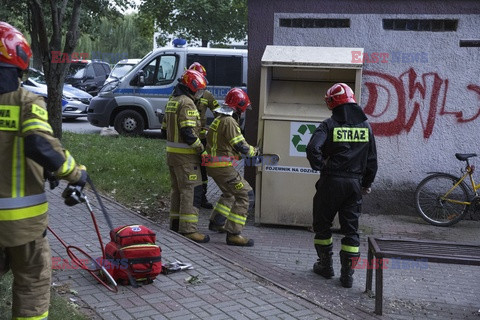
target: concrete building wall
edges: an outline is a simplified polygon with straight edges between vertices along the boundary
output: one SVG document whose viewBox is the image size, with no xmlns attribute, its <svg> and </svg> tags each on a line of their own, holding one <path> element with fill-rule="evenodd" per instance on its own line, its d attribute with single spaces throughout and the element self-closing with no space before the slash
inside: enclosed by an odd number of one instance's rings
<svg viewBox="0 0 480 320">
<path fill-rule="evenodd" d="M 357 97 L 369 118 L 377 140 L 379 169 L 372 196 L 365 198 L 365 211 L 380 213 L 413 213 L 413 192 L 417 183 L 430 171 L 447 171 L 458 174 L 462 164 L 454 157 L 455 153 L 480 153 L 479 133 L 480 117 L 480 47 L 459 47 L 460 40 L 480 39 L 480 1 L 382 1 L 379 7 L 379 1 L 280 1 L 249 1 L 249 94 L 254 103 L 258 103 L 258 94 L 260 62 L 265 46 L 269 44 L 277 45 L 341 47 L 362 47 L 369 57 L 359 57 L 352 52 L 352 59 L 364 59 L 361 97 Z M 402 31 L 384 30 L 382 19 L 458 19 L 457 31 L 434 32 L 430 31 Z M 350 19 L 350 28 L 300 28 L 280 26 L 280 19 L 306 19 Z M 256 141 L 256 133 L 249 129 L 257 117 L 253 112 L 248 115 L 247 140 Z"/>
</svg>

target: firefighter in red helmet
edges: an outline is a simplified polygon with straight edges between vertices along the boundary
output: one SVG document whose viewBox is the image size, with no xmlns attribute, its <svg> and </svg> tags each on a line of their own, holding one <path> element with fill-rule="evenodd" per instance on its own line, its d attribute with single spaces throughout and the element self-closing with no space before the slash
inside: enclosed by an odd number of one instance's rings
<svg viewBox="0 0 480 320">
<path fill-rule="evenodd" d="M 202 97 L 207 84 L 206 80 L 202 74 L 194 70 L 186 70 L 175 87 L 171 97 L 165 107 L 165 118 L 167 162 L 170 171 L 171 189 L 170 229 L 175 231 L 196 242 L 205 243 L 209 241 L 209 236 L 197 232 L 198 212 L 201 202 L 202 191 L 201 170 L 201 155 L 204 151 L 204 147 L 199 138 L 200 122 L 200 115 L 193 101 Z"/>
<path fill-rule="evenodd" d="M 223 105 L 216 110 L 217 116 L 210 125 L 207 135 L 207 154 L 203 158 L 202 165 L 206 166 L 208 175 L 212 177 L 222 192 L 222 194 L 211 215 L 209 229 L 214 231 L 227 232 L 226 241 L 228 245 L 243 246 L 254 246 L 254 241 L 241 235 L 247 218 L 249 209 L 253 204 L 254 198 L 253 191 L 249 184 L 234 168 L 233 163 L 240 155 L 254 158 L 258 153 L 258 149 L 248 144 L 242 134 L 238 123 L 233 116 L 235 112 L 239 116 L 251 106 L 249 97 L 244 91 L 238 88 L 233 88 L 227 94 Z"/>
<path fill-rule="evenodd" d="M 205 90 L 203 96 L 199 99 L 195 100 L 195 103 L 200 115 L 200 123 L 201 127 L 199 135 L 201 141 L 204 146 L 206 146 L 207 120 L 207 109 L 210 109 L 213 114 L 218 107 L 219 109 L 219 104 L 212 94 L 209 90 Z M 207 194 L 208 178 L 206 169 L 203 165 L 201 169 L 202 179 L 202 184 L 203 190 L 201 206 L 207 209 L 213 209 L 212 204 L 208 202 L 206 195 Z M 189 69 L 199 71 L 207 79 L 207 74 L 206 70 L 203 65 L 198 62 L 195 62 L 190 65 Z"/>
<path fill-rule="evenodd" d="M 334 272 L 332 264 L 332 254 L 333 245 L 331 228 L 333 220 L 338 211 L 341 231 L 345 236 L 342 240 L 340 253 L 341 269 L 340 281 L 343 287 L 350 288 L 353 283 L 354 264 L 360 256 L 359 247 L 358 222 L 361 211 L 362 195 L 369 193 L 377 171 L 377 161 L 375 139 L 367 118 L 362 109 L 358 106 L 352 89 L 344 83 L 337 83 L 328 90 L 325 96 L 325 100 L 328 107 L 332 112 L 332 116 L 320 124 L 312 136 L 306 151 L 312 169 L 320 171 L 320 178 L 316 184 L 316 193 L 314 197 L 313 211 L 314 245 L 318 255 L 318 260 L 313 267 L 314 272 L 326 278 L 334 277 Z"/>
<path fill-rule="evenodd" d="M 50 299 L 51 267 L 51 254 L 46 232 L 48 222 L 47 215 L 48 206 L 44 186 L 45 176 L 47 172 L 59 179 L 64 179 L 81 189 L 85 184 L 87 176 L 85 167 L 78 165 L 68 151 L 63 149 L 59 140 L 54 137 L 43 98 L 36 95 L 20 87 L 20 79 L 23 73 L 28 67 L 32 53 L 30 47 L 22 34 L 12 26 L 4 22 L 0 22 L 0 169 L 0 252 L 0 276 L 11 269 L 13 274 L 12 297 L 12 319 L 47 319 Z"/>
</svg>

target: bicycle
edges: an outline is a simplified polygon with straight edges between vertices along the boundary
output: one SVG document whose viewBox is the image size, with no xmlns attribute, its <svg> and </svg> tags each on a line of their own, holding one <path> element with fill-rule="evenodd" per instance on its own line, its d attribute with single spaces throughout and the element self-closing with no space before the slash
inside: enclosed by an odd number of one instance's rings
<svg viewBox="0 0 480 320">
<path fill-rule="evenodd" d="M 475 167 L 469 163 L 469 158 L 476 157 L 478 154 L 463 154 L 455 153 L 456 158 L 461 161 L 466 161 L 466 165 L 465 169 L 461 169 L 462 175 L 461 177 L 446 173 L 440 172 L 432 172 L 419 183 L 415 191 L 415 206 L 417 211 L 424 220 L 429 223 L 436 226 L 450 226 L 456 223 L 462 219 L 468 211 L 472 204 L 480 203 L 480 198 L 477 192 L 480 188 L 480 184 L 476 184 L 473 175 Z M 470 182 L 470 187 L 465 181 L 468 175 Z"/>
</svg>

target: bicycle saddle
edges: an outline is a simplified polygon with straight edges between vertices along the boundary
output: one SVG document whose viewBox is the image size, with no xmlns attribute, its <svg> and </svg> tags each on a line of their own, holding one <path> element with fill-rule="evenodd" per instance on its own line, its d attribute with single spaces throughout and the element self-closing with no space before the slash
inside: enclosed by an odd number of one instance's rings
<svg viewBox="0 0 480 320">
<path fill-rule="evenodd" d="M 455 155 L 458 160 L 465 161 L 470 158 L 472 157 L 476 157 L 478 155 L 473 153 L 468 154 L 464 154 L 456 153 Z"/>
</svg>

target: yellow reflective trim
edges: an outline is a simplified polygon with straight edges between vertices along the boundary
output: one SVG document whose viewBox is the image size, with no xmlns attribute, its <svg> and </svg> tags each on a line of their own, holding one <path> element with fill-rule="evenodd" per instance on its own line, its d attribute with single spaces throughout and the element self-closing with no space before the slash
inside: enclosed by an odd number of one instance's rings
<svg viewBox="0 0 480 320">
<path fill-rule="evenodd" d="M 217 100 L 214 100 L 213 103 L 213 108 L 211 110 L 213 111 L 219 108 L 220 106 Z"/>
<path fill-rule="evenodd" d="M 183 154 L 197 154 L 197 153 L 194 149 L 180 148 L 171 147 L 167 146 L 166 149 L 167 152 Z"/>
<path fill-rule="evenodd" d="M 218 127 L 220 123 L 220 119 L 219 118 L 215 118 L 210 125 L 210 127 L 208 127 L 214 131 L 217 131 Z"/>
<path fill-rule="evenodd" d="M 218 133 L 215 131 L 214 131 L 212 139 L 211 154 L 211 156 L 215 157 L 216 155 L 216 151 L 218 146 L 217 145 Z"/>
<path fill-rule="evenodd" d="M 7 221 L 20 220 L 24 219 L 38 216 L 43 214 L 48 211 L 48 203 L 46 202 L 41 204 L 24 208 L 14 209 L 0 209 L 0 221 Z"/>
<path fill-rule="evenodd" d="M 187 110 L 187 116 L 194 116 L 198 117 L 199 115 L 198 111 L 196 110 Z"/>
<path fill-rule="evenodd" d="M 166 107 L 166 111 L 164 112 L 169 113 L 176 113 L 178 104 L 178 102 L 174 101 L 168 101 Z"/>
<path fill-rule="evenodd" d="M 39 316 L 27 317 L 12 317 L 12 320 L 46 320 L 48 317 L 49 312 L 48 311 Z"/>
<path fill-rule="evenodd" d="M 190 174 L 188 177 L 189 181 L 194 181 L 198 179 L 198 176 L 195 174 Z"/>
<path fill-rule="evenodd" d="M 47 121 L 48 119 L 48 111 L 43 108 L 35 104 L 32 104 L 32 108 L 31 112 L 36 115 L 41 119 Z"/>
<path fill-rule="evenodd" d="M 19 123 L 20 117 L 20 107 L 18 106 L 6 105 L 0 105 L 0 131 L 18 131 L 20 127 Z"/>
<path fill-rule="evenodd" d="M 246 217 L 245 216 L 241 216 L 237 214 L 230 212 L 229 217 L 228 215 L 227 219 L 233 222 L 241 225 L 245 225 L 246 221 Z"/>
<path fill-rule="evenodd" d="M 200 98 L 199 100 L 201 104 L 208 105 L 208 100 L 205 98 Z"/>
<path fill-rule="evenodd" d="M 248 156 L 254 156 L 255 154 L 255 148 L 253 146 L 249 146 L 249 149 Z"/>
<path fill-rule="evenodd" d="M 213 210 L 218 212 L 222 215 L 226 217 L 228 217 L 230 213 L 230 208 L 222 204 L 219 203 L 218 202 Z"/>
<path fill-rule="evenodd" d="M 369 135 L 368 128 L 356 128 L 342 127 L 338 127 L 333 129 L 333 142 L 368 142 L 369 140 Z"/>
<path fill-rule="evenodd" d="M 170 216 L 170 220 L 174 220 L 178 219 L 180 215 L 179 214 L 178 212 L 174 211 L 170 211 L 169 218 Z"/>
<path fill-rule="evenodd" d="M 190 145 L 191 147 L 195 148 L 201 145 L 202 145 L 202 144 L 199 138 L 197 138 L 197 139 L 194 143 Z"/>
<path fill-rule="evenodd" d="M 49 123 L 45 121 L 38 119 L 28 119 L 22 123 L 22 133 L 37 129 L 40 130 L 46 131 L 50 133 L 54 133 Z"/>
<path fill-rule="evenodd" d="M 11 194 L 12 198 L 23 197 L 25 193 L 25 167 L 24 146 L 24 142 L 23 138 L 16 136 L 14 139 L 12 158 L 12 185 Z"/>
<path fill-rule="evenodd" d="M 197 123 L 195 120 L 186 120 L 181 122 L 180 123 L 180 128 L 189 127 L 196 127 Z"/>
<path fill-rule="evenodd" d="M 70 154 L 68 150 L 65 150 L 65 153 L 66 159 L 61 168 L 61 170 L 59 174 L 58 175 L 62 177 L 65 176 L 69 175 L 75 168 L 76 167 L 76 163 L 74 159 Z"/>
<path fill-rule="evenodd" d="M 341 246 L 341 250 L 346 252 L 353 253 L 358 253 L 359 251 L 359 247 L 344 245 L 343 243 Z"/>
<path fill-rule="evenodd" d="M 329 245 L 333 243 L 333 240 L 331 236 L 329 239 L 314 239 L 314 244 L 317 245 L 325 246 Z"/>
<path fill-rule="evenodd" d="M 239 134 L 241 135 L 239 135 L 235 137 L 230 140 L 230 143 L 232 146 L 238 143 L 239 142 L 243 141 L 246 139 L 242 136 L 244 135 Z"/>
<path fill-rule="evenodd" d="M 204 166 L 209 167 L 226 167 L 233 166 L 232 163 L 233 162 L 208 162 L 204 164 L 206 165 Z"/>
<path fill-rule="evenodd" d="M 245 185 L 241 182 L 240 182 L 235 185 L 235 189 L 239 190 L 243 188 L 244 186 Z"/>
<path fill-rule="evenodd" d="M 198 222 L 198 215 L 190 214 L 180 214 L 180 218 L 179 219 L 183 222 L 189 222 L 193 223 Z"/>
</svg>

